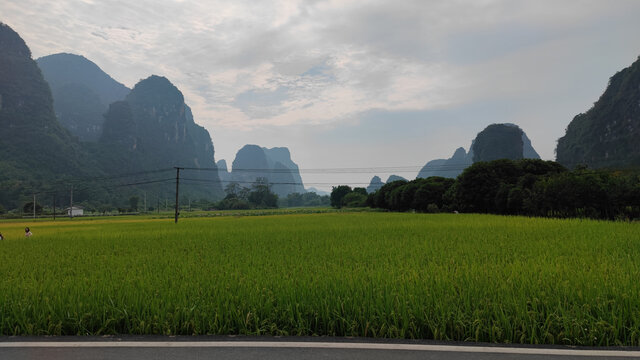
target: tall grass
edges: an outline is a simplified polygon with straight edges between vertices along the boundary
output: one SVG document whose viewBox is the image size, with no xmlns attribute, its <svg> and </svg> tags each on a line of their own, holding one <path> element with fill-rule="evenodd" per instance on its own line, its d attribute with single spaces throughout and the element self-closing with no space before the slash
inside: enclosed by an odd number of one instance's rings
<svg viewBox="0 0 640 360">
<path fill-rule="evenodd" d="M 119 334 L 212 334 L 329 335 L 501 342 L 588 345 L 640 345 L 640 224 L 477 215 L 370 213 L 335 213 L 325 214 L 249 217 L 189 218 L 176 225 L 165 219 L 113 219 L 109 220 L 26 223 L 14 222 L 0 223 L 0 231 L 8 238 L 0 243 L 0 335 Z M 23 226 L 30 225 L 34 235 L 31 239 L 22 238 Z"/>
</svg>

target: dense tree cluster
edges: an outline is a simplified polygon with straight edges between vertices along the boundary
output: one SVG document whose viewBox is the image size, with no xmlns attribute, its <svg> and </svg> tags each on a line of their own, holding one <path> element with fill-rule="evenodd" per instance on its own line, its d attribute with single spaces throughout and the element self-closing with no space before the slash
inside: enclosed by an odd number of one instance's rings
<svg viewBox="0 0 640 360">
<path fill-rule="evenodd" d="M 330 199 L 328 195 L 322 196 L 314 192 L 299 193 L 295 192 L 287 195 L 287 197 L 281 200 L 281 206 L 286 207 L 303 207 L 326 206 L 330 206 Z"/>
<path fill-rule="evenodd" d="M 226 197 L 212 207 L 219 209 L 234 209 L 232 210 L 259 208 L 278 208 L 278 195 L 271 191 L 271 186 L 265 178 L 259 177 L 256 180 L 251 189 L 246 187 L 240 186 L 239 183 L 233 182 L 229 184 L 225 187 Z"/>
<path fill-rule="evenodd" d="M 330 196 L 330 203 L 332 207 L 340 208 L 345 207 L 364 207 L 368 205 L 367 202 L 368 197 L 367 192 L 365 188 L 357 187 L 352 189 L 351 187 L 344 185 L 339 185 L 341 186 L 334 187 Z"/>
<path fill-rule="evenodd" d="M 569 171 L 556 162 L 533 159 L 510 160 L 502 159 L 488 162 L 477 162 L 468 168 L 456 179 L 437 177 L 421 178 L 411 181 L 397 181 L 386 184 L 376 192 L 368 196 L 366 203 L 371 207 L 397 211 L 405 211 L 412 210 L 421 212 L 454 211 L 474 213 L 485 213 L 561 217 L 585 217 L 601 219 L 640 219 L 640 173 L 615 171 L 593 170 L 582 168 Z M 345 197 L 351 193 L 349 187 L 342 185 L 334 188 L 331 197 L 333 206 L 338 207 L 345 206 Z"/>
</svg>

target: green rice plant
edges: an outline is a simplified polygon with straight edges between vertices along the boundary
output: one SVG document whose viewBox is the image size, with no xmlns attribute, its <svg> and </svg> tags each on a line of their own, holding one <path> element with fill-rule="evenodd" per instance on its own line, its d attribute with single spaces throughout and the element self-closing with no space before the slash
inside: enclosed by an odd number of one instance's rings
<svg viewBox="0 0 640 360">
<path fill-rule="evenodd" d="M 0 243 L 0 335 L 209 334 L 349 336 L 542 344 L 599 345 L 640 345 L 640 223 L 451 214 L 361 213 L 340 212 L 305 214 L 289 212 L 285 215 L 197 217 L 181 219 L 179 223 L 148 217 L 26 222 L 12 221 L 0 222 L 0 230 L 7 238 Z M 35 236 L 28 239 L 22 235 L 24 227 L 29 225 Z"/>
</svg>

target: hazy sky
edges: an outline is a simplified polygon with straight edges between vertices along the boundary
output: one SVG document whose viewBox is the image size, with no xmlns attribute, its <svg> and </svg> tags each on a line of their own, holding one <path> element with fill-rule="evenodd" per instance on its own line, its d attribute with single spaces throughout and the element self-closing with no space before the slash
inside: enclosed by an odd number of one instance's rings
<svg viewBox="0 0 640 360">
<path fill-rule="evenodd" d="M 86 0 L 82 1 L 4 0 L 0 4 L 0 19 L 22 35 L 35 58 L 63 51 L 83 55 L 128 87 L 152 74 L 167 76 L 183 93 L 198 122 L 210 131 L 216 150 L 216 160 L 225 159 L 230 164 L 239 148 L 248 142 L 266 147 L 285 146 L 291 150 L 293 159 L 303 169 L 363 167 L 408 167 L 406 172 L 393 171 L 412 179 L 429 159 L 449 157 L 459 145 L 467 148 L 477 133 L 491 123 L 513 122 L 524 129 L 543 158 L 553 160 L 556 142 L 574 115 L 587 110 L 604 90 L 611 75 L 632 63 L 640 54 L 640 0 L 551 1 L 516 1 L 512 0 L 442 1 L 270 1 Z M 367 183 L 374 174 L 367 172 L 337 175 L 302 173 L 306 184 L 317 183 Z M 389 174 L 380 170 L 376 172 L 385 180 Z"/>
</svg>

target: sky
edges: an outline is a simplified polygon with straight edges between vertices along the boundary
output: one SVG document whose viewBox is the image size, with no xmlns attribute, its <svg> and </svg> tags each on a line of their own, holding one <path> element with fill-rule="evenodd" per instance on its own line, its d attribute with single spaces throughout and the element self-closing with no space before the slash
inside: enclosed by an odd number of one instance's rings
<svg viewBox="0 0 640 360">
<path fill-rule="evenodd" d="M 447 0 L 385 1 L 369 0 L 251 1 L 121 0 L 3 0 L 0 4 L 0 19 L 22 35 L 35 58 L 61 52 L 83 55 L 128 87 L 153 74 L 165 76 L 184 93 L 186 103 L 192 108 L 196 122 L 210 131 L 216 151 L 216 160 L 225 159 L 229 165 L 242 145 L 255 144 L 265 147 L 288 147 L 301 170 L 304 184 L 327 190 L 334 184 L 366 185 L 374 174 L 384 180 L 392 173 L 412 179 L 428 160 L 450 157 L 459 146 L 467 149 L 477 133 L 492 123 L 515 123 L 524 130 L 543 159 L 555 160 L 555 145 L 574 116 L 589 109 L 606 88 L 609 77 L 634 62 L 640 54 L 640 0 L 575 0 L 551 1 L 485 0 L 467 1 Z M 316 170 L 360 168 L 352 173 Z"/>
</svg>

